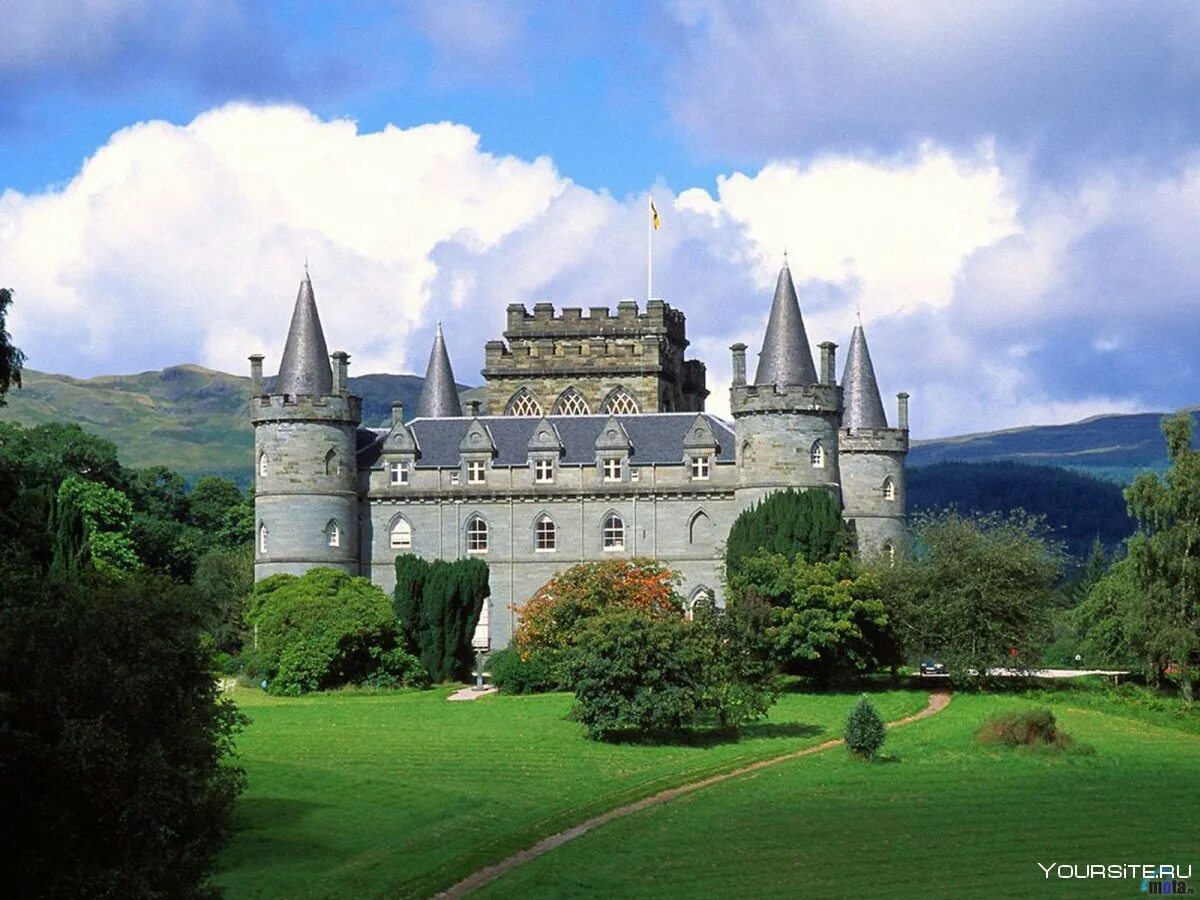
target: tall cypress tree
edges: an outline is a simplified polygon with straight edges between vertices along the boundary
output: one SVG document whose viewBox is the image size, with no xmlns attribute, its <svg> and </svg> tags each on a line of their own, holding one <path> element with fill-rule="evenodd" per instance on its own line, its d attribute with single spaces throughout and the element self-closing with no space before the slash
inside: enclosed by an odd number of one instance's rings
<svg viewBox="0 0 1200 900">
<path fill-rule="evenodd" d="M 86 567 L 90 559 L 86 520 L 75 496 L 67 493 L 52 502 L 50 529 L 54 534 L 53 552 L 49 572 L 50 578 L 60 582 L 71 581 Z"/>
<path fill-rule="evenodd" d="M 802 491 L 789 489 L 771 494 L 739 515 L 731 529 L 726 544 L 726 565 L 728 573 L 736 573 L 745 558 L 761 550 L 784 555 L 790 561 L 799 555 L 811 563 L 832 561 L 853 549 L 852 535 L 841 516 L 841 507 L 829 492 L 818 489 Z"/>
</svg>

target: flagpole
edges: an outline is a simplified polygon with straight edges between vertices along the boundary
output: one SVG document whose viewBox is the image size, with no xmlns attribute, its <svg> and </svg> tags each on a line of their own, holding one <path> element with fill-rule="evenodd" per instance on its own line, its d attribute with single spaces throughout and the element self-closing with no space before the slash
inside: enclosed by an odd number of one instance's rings
<svg viewBox="0 0 1200 900">
<path fill-rule="evenodd" d="M 648 196 L 647 221 L 647 252 L 648 256 L 647 275 L 647 304 L 652 298 L 652 248 L 653 226 L 652 197 Z"/>
</svg>

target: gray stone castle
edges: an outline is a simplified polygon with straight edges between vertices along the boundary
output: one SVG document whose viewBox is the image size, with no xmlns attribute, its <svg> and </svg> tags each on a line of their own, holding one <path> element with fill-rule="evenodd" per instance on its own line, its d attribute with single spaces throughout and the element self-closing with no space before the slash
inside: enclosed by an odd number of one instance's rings
<svg viewBox="0 0 1200 900">
<path fill-rule="evenodd" d="M 686 358 L 686 317 L 660 300 L 591 309 L 509 306 L 504 339 L 485 344 L 485 400 L 464 413 L 439 326 L 415 418 L 395 403 L 390 428 L 362 428 L 360 398 L 348 393 L 348 353 L 328 353 L 309 277 L 302 280 L 274 389 L 265 390 L 262 355 L 251 356 L 256 485 L 256 578 L 328 565 L 366 576 L 390 592 L 396 555 L 413 552 L 429 559 L 479 555 L 490 564 L 492 596 L 484 613 L 493 648 L 508 645 L 521 605 L 557 571 L 581 561 L 636 557 L 658 558 L 683 575 L 682 593 L 689 604 L 704 595 L 720 604 L 723 543 L 737 514 L 769 493 L 787 487 L 824 489 L 839 497 L 863 555 L 894 554 L 903 540 L 905 517 L 905 459 L 908 448 L 907 394 L 899 393 L 897 427 L 889 428 L 861 324 L 854 328 L 840 385 L 835 378 L 835 343 L 820 343 L 820 371 L 815 366 L 787 262 L 781 268 L 753 384 L 747 382 L 745 344 L 733 344 L 732 424 L 705 412 L 704 363 Z"/>
</svg>

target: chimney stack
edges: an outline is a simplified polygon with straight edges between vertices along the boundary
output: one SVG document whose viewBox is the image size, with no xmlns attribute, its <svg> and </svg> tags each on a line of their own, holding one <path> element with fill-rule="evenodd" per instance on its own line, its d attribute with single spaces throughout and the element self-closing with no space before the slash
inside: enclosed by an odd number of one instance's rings
<svg viewBox="0 0 1200 900">
<path fill-rule="evenodd" d="M 732 366 L 733 372 L 732 385 L 735 387 L 741 387 L 746 385 L 746 355 L 747 345 L 739 342 L 734 344 L 730 348 L 732 352 Z"/>
<path fill-rule="evenodd" d="M 822 385 L 833 386 L 835 383 L 835 359 L 836 343 L 825 341 L 819 345 L 821 353 L 821 371 L 820 382 Z"/>
<path fill-rule="evenodd" d="M 404 418 L 404 406 L 402 402 L 394 400 L 391 407 L 392 411 L 392 424 L 393 428 L 397 428 L 403 426 Z"/>
<path fill-rule="evenodd" d="M 905 431 L 909 431 L 909 420 L 908 403 L 910 395 L 906 392 L 901 392 L 897 395 L 898 401 L 898 429 Z"/>
<path fill-rule="evenodd" d="M 252 397 L 260 397 L 263 393 L 263 364 L 264 356 L 261 354 L 254 354 L 249 357 L 251 365 L 252 393 Z"/>
<path fill-rule="evenodd" d="M 331 355 L 333 375 L 333 394 L 343 396 L 348 393 L 348 366 L 350 355 L 343 351 L 336 351 Z"/>
<path fill-rule="evenodd" d="M 481 401 L 477 399 L 468 400 L 469 415 L 474 418 L 480 416 Z"/>
</svg>

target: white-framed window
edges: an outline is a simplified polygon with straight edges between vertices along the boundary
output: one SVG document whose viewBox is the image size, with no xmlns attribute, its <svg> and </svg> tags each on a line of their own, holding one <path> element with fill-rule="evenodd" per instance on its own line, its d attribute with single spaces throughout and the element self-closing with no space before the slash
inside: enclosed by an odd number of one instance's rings
<svg viewBox="0 0 1200 900">
<path fill-rule="evenodd" d="M 525 388 L 521 388 L 511 397 L 507 407 L 507 415 L 522 417 L 542 416 L 543 411 L 541 405 L 533 395 Z"/>
<path fill-rule="evenodd" d="M 265 477 L 268 473 L 268 462 L 266 452 L 261 452 L 259 458 L 258 473 L 260 477 Z"/>
<path fill-rule="evenodd" d="M 691 476 L 692 480 L 708 480 L 710 476 L 710 457 L 707 455 L 698 455 L 691 458 Z"/>
<path fill-rule="evenodd" d="M 824 452 L 823 447 L 819 439 L 814 441 L 810 448 L 810 462 L 813 468 L 823 468 L 825 464 L 824 459 Z"/>
<path fill-rule="evenodd" d="M 640 477 L 640 469 L 631 467 L 629 473 L 630 481 L 634 482 L 639 481 Z"/>
<path fill-rule="evenodd" d="M 258 531 L 258 536 L 259 554 L 266 554 L 268 545 L 268 530 L 265 523 L 260 523 Z"/>
<path fill-rule="evenodd" d="M 480 516 L 475 515 L 468 520 L 466 528 L 467 553 L 486 553 L 489 548 L 489 529 L 487 524 Z"/>
<path fill-rule="evenodd" d="M 390 530 L 390 548 L 394 550 L 410 550 L 412 547 L 412 528 L 410 523 L 404 518 L 399 518 L 393 524 Z"/>
<path fill-rule="evenodd" d="M 894 565 L 895 561 L 896 553 L 894 545 L 890 542 L 886 542 L 883 546 L 883 556 L 889 565 Z"/>
<path fill-rule="evenodd" d="M 450 472 L 450 485 L 457 485 L 460 483 L 460 479 L 459 472 L 456 470 Z"/>
<path fill-rule="evenodd" d="M 617 482 L 621 480 L 622 466 L 622 462 L 620 458 L 605 458 L 602 462 L 603 481 L 608 482 Z"/>
<path fill-rule="evenodd" d="M 405 485 L 409 483 L 409 468 L 408 463 L 404 462 L 389 462 L 390 483 L 393 485 Z"/>
<path fill-rule="evenodd" d="M 602 525 L 602 546 L 604 551 L 620 551 L 625 549 L 625 528 L 622 518 L 614 512 L 605 516 Z"/>
<path fill-rule="evenodd" d="M 538 459 L 534 461 L 534 483 L 545 484 L 554 482 L 554 461 L 550 459 Z"/>
<path fill-rule="evenodd" d="M 557 550 L 557 530 L 555 522 L 547 514 L 541 514 L 535 522 L 535 552 L 550 552 Z"/>
<path fill-rule="evenodd" d="M 325 529 L 326 540 L 329 547 L 335 548 L 340 546 L 341 538 L 341 530 L 336 520 L 330 520 Z"/>
<path fill-rule="evenodd" d="M 883 496 L 886 501 L 895 501 L 896 497 L 896 491 L 895 484 L 892 478 L 889 476 L 885 478 L 883 485 Z"/>
<path fill-rule="evenodd" d="M 479 460 L 472 460 L 467 463 L 467 482 L 470 484 L 481 484 L 486 482 L 486 462 Z"/>
<path fill-rule="evenodd" d="M 637 414 L 641 411 L 635 399 L 624 387 L 619 387 L 609 394 L 602 407 L 602 412 L 616 415 Z"/>
<path fill-rule="evenodd" d="M 568 416 L 577 415 L 589 415 L 591 410 L 579 391 L 572 387 L 565 390 L 558 398 L 551 414 Z"/>
</svg>

